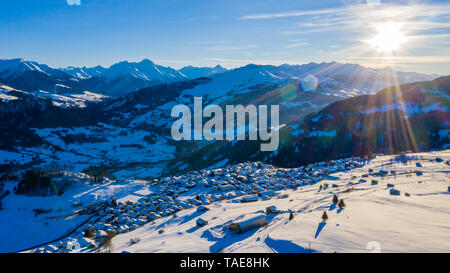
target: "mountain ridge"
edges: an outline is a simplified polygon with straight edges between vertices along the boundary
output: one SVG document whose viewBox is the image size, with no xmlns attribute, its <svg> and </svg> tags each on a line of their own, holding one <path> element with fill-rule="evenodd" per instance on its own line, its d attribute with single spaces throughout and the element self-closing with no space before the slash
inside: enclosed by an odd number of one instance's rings
<svg viewBox="0 0 450 273">
<path fill-rule="evenodd" d="M 336 62 L 311 63 L 294 65 L 284 64 L 279 66 L 250 64 L 229 70 L 219 65 L 212 67 L 200 67 L 186 66 L 178 70 L 172 68 L 159 65 L 148 59 L 137 62 L 122 61 L 114 64 L 107 68 L 102 66 L 89 67 L 69 67 L 57 69 L 36 62 L 18 58 L 9 60 L 5 59 L 0 59 L 0 83 L 26 91 L 35 91 L 42 90 L 58 94 L 91 92 L 99 93 L 109 96 L 118 97 L 153 85 L 203 77 L 209 77 L 218 78 L 221 74 L 228 73 L 227 75 L 238 74 L 243 78 L 268 77 L 265 81 L 273 81 L 277 79 L 299 79 L 312 75 L 341 81 L 344 77 L 347 85 L 354 85 L 357 89 L 364 85 L 368 86 L 368 83 L 363 83 L 360 79 L 368 78 L 372 82 L 374 77 L 382 81 L 387 81 L 382 78 L 398 78 L 399 83 L 421 80 L 429 80 L 437 76 L 418 73 L 394 71 L 390 69 L 373 69 L 354 64 L 343 64 Z M 375 82 L 374 88 L 378 88 Z"/>
</svg>

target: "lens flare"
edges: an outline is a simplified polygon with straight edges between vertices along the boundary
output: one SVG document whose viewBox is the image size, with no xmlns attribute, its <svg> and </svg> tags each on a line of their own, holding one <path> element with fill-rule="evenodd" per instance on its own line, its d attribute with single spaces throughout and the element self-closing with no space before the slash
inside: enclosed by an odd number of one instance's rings
<svg viewBox="0 0 450 273">
<path fill-rule="evenodd" d="M 292 84 L 288 84 L 280 88 L 280 96 L 283 101 L 287 101 L 292 100 L 296 98 L 298 89 L 297 89 L 296 85 Z"/>
<path fill-rule="evenodd" d="M 318 78 L 313 75 L 310 74 L 300 81 L 300 86 L 302 91 L 307 92 L 313 92 L 317 89 L 319 80 L 318 79 Z"/>
</svg>

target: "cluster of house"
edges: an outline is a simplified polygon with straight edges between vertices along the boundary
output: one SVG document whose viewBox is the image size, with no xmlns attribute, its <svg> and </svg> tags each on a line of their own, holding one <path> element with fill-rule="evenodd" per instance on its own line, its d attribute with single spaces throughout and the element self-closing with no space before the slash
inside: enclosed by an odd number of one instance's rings
<svg viewBox="0 0 450 273">
<path fill-rule="evenodd" d="M 312 184 L 327 178 L 331 173 L 346 171 L 360 167 L 366 162 L 362 158 L 357 158 L 333 160 L 328 162 L 321 162 L 291 169 L 279 168 L 258 162 L 236 164 L 221 168 L 196 171 L 180 176 L 166 177 L 149 182 L 154 189 L 152 193 L 136 201 L 118 202 L 111 200 L 104 205 L 88 223 L 70 236 L 58 242 L 33 250 L 37 252 L 63 252 L 81 249 L 97 249 L 108 234 L 117 234 L 131 231 L 158 218 L 174 214 L 180 210 L 197 207 L 197 210 L 206 209 L 205 205 L 227 199 L 233 199 L 239 202 L 251 202 L 273 198 L 282 198 L 287 197 L 279 193 L 280 190 L 293 189 L 305 185 Z M 201 219 L 198 225 L 206 225 L 207 221 Z M 257 221 L 264 221 L 259 215 Z M 235 226 L 238 232 L 242 227 Z"/>
</svg>

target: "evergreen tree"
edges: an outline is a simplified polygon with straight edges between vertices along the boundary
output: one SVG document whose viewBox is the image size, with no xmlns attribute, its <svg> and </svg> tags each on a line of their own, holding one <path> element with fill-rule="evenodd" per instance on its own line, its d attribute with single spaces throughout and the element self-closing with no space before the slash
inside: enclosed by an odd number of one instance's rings
<svg viewBox="0 0 450 273">
<path fill-rule="evenodd" d="M 345 200 L 341 199 L 338 204 L 338 206 L 341 210 L 342 209 L 346 206 L 345 205 L 344 201 Z"/>
<path fill-rule="evenodd" d="M 334 194 L 333 198 L 332 201 L 333 199 L 333 204 L 337 204 L 339 200 L 338 199 L 337 195 L 335 194 Z"/>
<path fill-rule="evenodd" d="M 328 216 L 325 210 L 322 216 L 323 223 L 324 222 L 326 222 L 328 218 Z"/>
<path fill-rule="evenodd" d="M 289 216 L 289 221 L 295 218 L 294 217 L 294 216 L 292 212 L 291 212 Z"/>
</svg>

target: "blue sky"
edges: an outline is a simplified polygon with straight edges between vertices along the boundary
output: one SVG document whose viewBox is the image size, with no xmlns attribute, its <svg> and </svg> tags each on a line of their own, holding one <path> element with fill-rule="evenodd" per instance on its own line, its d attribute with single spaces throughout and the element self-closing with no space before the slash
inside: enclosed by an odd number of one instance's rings
<svg viewBox="0 0 450 273">
<path fill-rule="evenodd" d="M 230 0 L 222 1 L 192 0 L 186 1 L 174 0 L 1 0 L 0 5 L 0 58 L 21 57 L 47 64 L 54 67 L 108 65 L 124 60 L 138 61 L 146 57 L 160 64 L 179 68 L 185 65 L 206 66 L 220 64 L 226 67 L 237 67 L 248 63 L 271 64 L 335 61 L 357 63 L 374 67 L 392 66 L 399 70 L 446 74 L 450 74 L 450 3 L 443 1 L 324 0 L 289 1 L 285 0 Z"/>
</svg>

